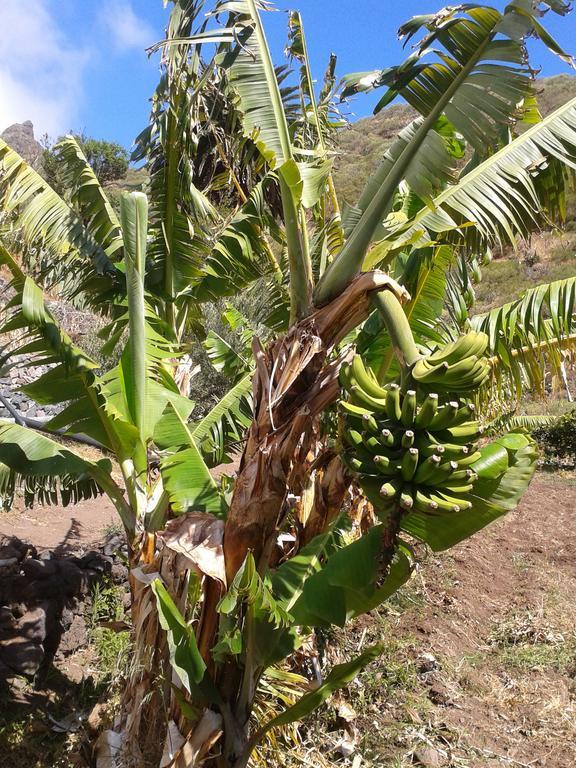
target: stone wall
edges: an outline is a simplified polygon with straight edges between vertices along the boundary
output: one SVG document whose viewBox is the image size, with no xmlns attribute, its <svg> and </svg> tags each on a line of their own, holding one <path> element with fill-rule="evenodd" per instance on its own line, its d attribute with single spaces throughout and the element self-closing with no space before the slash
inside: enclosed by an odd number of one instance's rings
<svg viewBox="0 0 576 768">
<path fill-rule="evenodd" d="M 48 671 L 57 652 L 69 654 L 87 644 L 91 593 L 96 583 L 104 579 L 126 586 L 127 571 L 122 561 L 123 538 L 113 533 L 99 551 L 92 550 L 80 555 L 61 554 L 47 551 L 40 553 L 32 546 L 16 538 L 0 542 L 0 682 L 19 676 L 35 678 L 40 684 Z"/>
</svg>

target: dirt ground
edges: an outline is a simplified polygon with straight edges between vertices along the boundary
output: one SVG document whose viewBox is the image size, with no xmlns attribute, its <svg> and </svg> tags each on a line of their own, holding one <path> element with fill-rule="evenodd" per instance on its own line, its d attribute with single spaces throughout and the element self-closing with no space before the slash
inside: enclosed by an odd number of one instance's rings
<svg viewBox="0 0 576 768">
<path fill-rule="evenodd" d="M 518 510 L 444 555 L 427 555 L 411 582 L 387 605 L 343 632 L 329 633 L 325 639 L 329 663 L 349 658 L 371 643 L 385 640 L 385 655 L 354 682 L 344 696 L 335 699 L 302 728 L 303 743 L 294 759 L 285 751 L 280 765 L 338 765 L 359 768 L 401 768 L 412 765 L 455 768 L 571 768 L 576 765 L 576 494 L 576 482 L 572 477 L 538 474 Z M 72 549 L 97 541 L 116 520 L 113 509 L 102 499 L 66 509 L 39 509 L 0 515 L 0 534 L 14 534 L 28 539 L 40 549 L 59 546 Z M 25 763 L 32 768 L 49 768 L 40 758 Z M 11 750 L 11 765 L 18 754 Z"/>
<path fill-rule="evenodd" d="M 8 512 L 0 512 L 0 539 L 4 536 L 14 536 L 31 543 L 39 550 L 52 549 L 62 553 L 82 548 L 87 549 L 92 544 L 102 540 L 106 532 L 119 524 L 119 518 L 113 504 L 103 496 L 63 508 L 59 506 L 49 507 L 38 506 L 32 509 L 27 509 L 17 501 L 14 508 Z"/>
<path fill-rule="evenodd" d="M 401 768 L 412 765 L 482 768 L 505 766 L 513 768 L 573 768 L 576 764 L 576 481 L 571 478 L 541 474 L 536 477 L 518 510 L 447 553 L 429 556 L 415 576 L 388 605 L 332 639 L 337 656 L 354 653 L 359 647 L 384 639 L 388 650 L 347 692 L 346 699 L 354 714 L 346 727 L 335 706 L 308 734 L 311 743 L 327 730 L 336 753 L 351 743 L 356 749 L 344 764 L 352 765 L 354 756 L 362 758 L 353 768 Z"/>
<path fill-rule="evenodd" d="M 561 482 L 537 479 L 520 509 L 503 522 L 453 552 L 454 582 L 445 591 L 430 583 L 433 600 L 442 604 L 414 628 L 436 654 L 447 662 L 446 723 L 461 732 L 480 755 L 470 764 L 478 767 L 499 764 L 542 766 L 548 768 L 566 768 L 576 765 L 576 602 L 576 489 Z"/>
</svg>

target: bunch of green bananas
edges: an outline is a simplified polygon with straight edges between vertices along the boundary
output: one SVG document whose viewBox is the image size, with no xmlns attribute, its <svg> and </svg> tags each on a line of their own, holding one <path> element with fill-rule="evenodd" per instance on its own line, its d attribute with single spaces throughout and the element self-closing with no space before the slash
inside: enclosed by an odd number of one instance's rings
<svg viewBox="0 0 576 768">
<path fill-rule="evenodd" d="M 472 508 L 466 497 L 472 490 L 477 476 L 472 466 L 481 457 L 476 445 L 482 430 L 475 416 L 474 404 L 453 394 L 465 388 L 452 385 L 452 377 L 442 383 L 451 389 L 441 397 L 438 393 L 412 389 L 403 392 L 398 384 L 380 385 L 372 373 L 366 369 L 360 356 L 356 356 L 350 365 L 342 369 L 340 379 L 350 398 L 341 402 L 342 422 L 341 434 L 345 448 L 342 460 L 357 475 L 361 486 L 378 511 L 384 512 L 396 503 L 405 510 L 416 510 L 431 514 L 443 512 L 456 512 Z M 471 348 L 468 343 L 455 342 L 437 353 L 433 365 L 440 361 L 455 366 L 455 355 Z M 475 357 L 481 347 L 478 342 L 471 356 Z M 482 352 L 486 345 L 482 339 Z"/>
<path fill-rule="evenodd" d="M 489 376 L 490 366 L 484 355 L 488 344 L 488 336 L 481 332 L 470 331 L 453 342 L 448 344 L 431 354 L 423 357 L 413 366 L 411 373 L 413 380 L 424 386 L 440 386 L 444 389 L 454 393 L 471 391 L 481 386 Z"/>
</svg>

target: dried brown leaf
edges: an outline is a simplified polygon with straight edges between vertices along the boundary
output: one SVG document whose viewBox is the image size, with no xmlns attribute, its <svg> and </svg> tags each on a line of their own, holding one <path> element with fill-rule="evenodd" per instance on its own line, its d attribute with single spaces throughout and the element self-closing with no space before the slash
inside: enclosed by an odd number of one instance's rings
<svg viewBox="0 0 576 768">
<path fill-rule="evenodd" d="M 162 541 L 165 547 L 184 556 L 190 568 L 200 575 L 205 575 L 226 584 L 223 546 L 224 522 L 213 516 L 202 513 L 192 512 L 169 521 L 164 531 L 158 534 L 158 538 Z"/>
</svg>

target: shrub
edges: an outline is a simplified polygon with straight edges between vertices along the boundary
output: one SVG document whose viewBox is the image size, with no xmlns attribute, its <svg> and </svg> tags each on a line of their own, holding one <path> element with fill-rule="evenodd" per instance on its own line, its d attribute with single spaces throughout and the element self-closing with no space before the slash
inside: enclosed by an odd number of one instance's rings
<svg viewBox="0 0 576 768">
<path fill-rule="evenodd" d="M 545 465 L 571 467 L 576 466 L 576 407 L 572 410 L 556 419 L 553 423 L 545 427 L 541 427 L 534 431 L 534 436 L 538 442 L 542 451 Z"/>
</svg>

